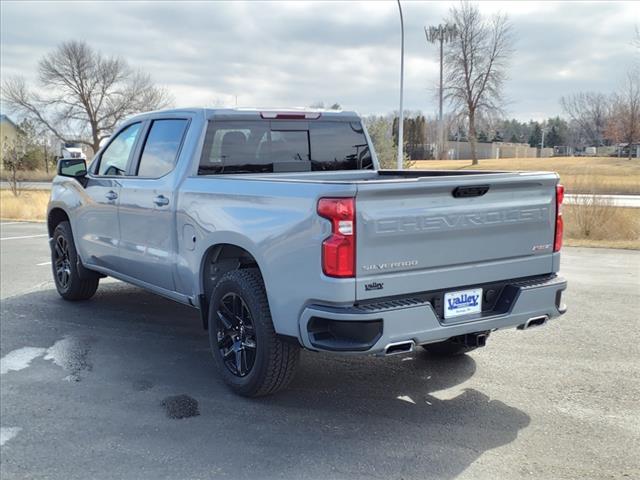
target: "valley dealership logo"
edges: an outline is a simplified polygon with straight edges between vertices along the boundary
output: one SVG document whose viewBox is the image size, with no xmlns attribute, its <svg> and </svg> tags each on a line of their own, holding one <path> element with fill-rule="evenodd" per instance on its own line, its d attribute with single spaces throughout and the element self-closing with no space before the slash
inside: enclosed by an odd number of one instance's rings
<svg viewBox="0 0 640 480">
<path fill-rule="evenodd" d="M 449 310 L 455 310 L 467 307 L 474 307 L 478 306 L 478 300 L 480 296 L 479 294 L 475 294 L 471 295 L 465 293 L 455 297 L 447 299 L 448 307 Z"/>
<path fill-rule="evenodd" d="M 377 290 L 381 290 L 385 287 L 382 286 L 385 285 L 381 282 L 373 282 L 371 283 L 365 284 L 365 291 Z"/>
</svg>

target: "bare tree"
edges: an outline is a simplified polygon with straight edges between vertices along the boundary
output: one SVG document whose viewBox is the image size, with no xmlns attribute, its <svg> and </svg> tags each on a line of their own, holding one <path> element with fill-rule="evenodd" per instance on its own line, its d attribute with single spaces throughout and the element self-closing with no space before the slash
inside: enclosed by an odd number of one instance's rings
<svg viewBox="0 0 640 480">
<path fill-rule="evenodd" d="M 613 99 L 610 117 L 607 126 L 607 132 L 609 136 L 628 145 L 628 158 L 631 159 L 633 155 L 633 144 L 640 141 L 640 70 L 636 69 L 629 70 L 620 91 L 613 95 Z"/>
<path fill-rule="evenodd" d="M 20 186 L 18 176 L 18 172 L 22 170 L 24 167 L 26 156 L 26 140 L 25 135 L 21 132 L 19 132 L 15 139 L 10 140 L 6 138 L 2 144 L 2 150 L 1 154 L 3 167 L 10 173 L 7 179 L 10 189 L 14 196 L 19 196 L 20 192 Z"/>
<path fill-rule="evenodd" d="M 560 101 L 562 107 L 566 114 L 576 123 L 585 142 L 591 145 L 599 146 L 603 143 L 606 124 L 609 113 L 610 100 L 605 94 L 594 92 L 580 92 L 564 97 L 562 97 Z"/>
<path fill-rule="evenodd" d="M 446 97 L 458 112 L 462 112 L 467 117 L 468 133 L 473 160 L 473 164 L 477 164 L 476 144 L 477 140 L 476 122 L 479 117 L 500 110 L 503 101 L 502 90 L 505 79 L 508 62 L 513 52 L 511 28 L 506 15 L 498 14 L 488 19 L 483 18 L 477 5 L 464 2 L 457 7 L 452 7 L 448 23 L 456 26 L 457 34 L 452 42 L 448 44 L 445 57 L 446 73 Z"/>
<path fill-rule="evenodd" d="M 148 75 L 133 69 L 121 58 L 104 56 L 82 41 L 71 41 L 62 44 L 53 51 L 42 58 L 38 66 L 39 87 L 38 91 L 30 89 L 22 77 L 7 78 L 2 84 L 2 96 L 9 109 L 44 126 L 61 140 L 78 142 L 90 146 L 94 152 L 98 150 L 102 140 L 110 136 L 117 124 L 129 115 L 143 111 L 162 108 L 171 103 L 168 93 L 163 89 L 154 85 Z"/>
</svg>

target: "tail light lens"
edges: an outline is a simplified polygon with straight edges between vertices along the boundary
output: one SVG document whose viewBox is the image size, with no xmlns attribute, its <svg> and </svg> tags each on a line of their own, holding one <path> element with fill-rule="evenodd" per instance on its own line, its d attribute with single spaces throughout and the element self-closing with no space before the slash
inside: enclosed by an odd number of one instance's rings
<svg viewBox="0 0 640 480">
<path fill-rule="evenodd" d="M 317 211 L 320 216 L 331 221 L 332 229 L 332 234 L 322 242 L 322 267 L 325 275 L 333 277 L 346 278 L 355 276 L 355 255 L 356 251 L 355 224 L 355 198 L 321 198 L 318 203 Z"/>
<path fill-rule="evenodd" d="M 563 220 L 562 215 L 561 208 L 564 198 L 564 185 L 556 185 L 556 220 L 555 231 L 554 248 L 554 252 L 557 252 L 561 250 L 563 241 Z"/>
</svg>

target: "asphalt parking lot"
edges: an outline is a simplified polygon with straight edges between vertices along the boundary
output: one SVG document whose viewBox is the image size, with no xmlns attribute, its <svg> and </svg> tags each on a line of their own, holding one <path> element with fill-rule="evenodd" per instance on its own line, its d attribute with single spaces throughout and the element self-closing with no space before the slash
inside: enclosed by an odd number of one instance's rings
<svg viewBox="0 0 640 480">
<path fill-rule="evenodd" d="M 268 478 L 315 479 L 335 478 L 428 479 L 597 479 L 640 478 L 640 320 L 640 252 L 597 249 L 565 248 L 562 271 L 571 283 L 566 297 L 570 313 L 545 327 L 524 332 L 506 331 L 494 334 L 485 349 L 447 362 L 418 353 L 388 358 L 348 358 L 305 352 L 292 387 L 277 396 L 253 400 L 236 397 L 214 376 L 206 334 L 201 330 L 197 312 L 113 280 L 103 281 L 95 298 L 84 303 L 66 303 L 57 296 L 51 278 L 45 224 L 1 223 L 1 404 L 0 475 L 3 480 L 22 478 L 83 479 L 122 478 L 148 479 Z M 177 395 L 186 395 L 173 409 L 164 407 Z M 171 418 L 196 411 L 198 416 Z"/>
</svg>

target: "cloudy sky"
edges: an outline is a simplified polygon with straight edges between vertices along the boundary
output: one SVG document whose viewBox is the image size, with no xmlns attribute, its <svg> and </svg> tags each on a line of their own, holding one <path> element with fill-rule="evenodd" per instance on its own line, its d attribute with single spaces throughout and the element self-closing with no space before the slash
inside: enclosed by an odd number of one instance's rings
<svg viewBox="0 0 640 480">
<path fill-rule="evenodd" d="M 318 101 L 335 102 L 364 114 L 385 113 L 398 107 L 400 32 L 396 2 L 170 2 L 17 2 L 1 1 L 1 76 L 20 74 L 33 81 L 38 58 L 64 40 L 83 39 L 105 54 L 123 56 L 130 64 L 150 73 L 156 82 L 171 90 L 177 106 L 236 104 L 243 106 L 304 106 Z M 506 89 L 508 115 L 522 120 L 539 119 L 562 113 L 557 100 L 563 95 L 580 90 L 613 91 L 626 68 L 639 57 L 632 44 L 636 26 L 640 24 L 640 3 L 514 2 L 481 2 L 481 10 L 488 15 L 501 11 L 509 15 L 515 34 L 514 51 Z M 434 96 L 438 73 L 437 49 L 425 41 L 423 26 L 441 23 L 453 3 L 404 1 L 406 54 L 405 59 L 405 107 L 431 114 L 438 108 Z"/>
</svg>

